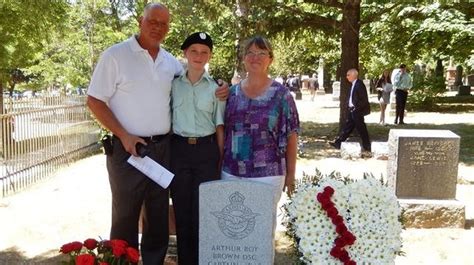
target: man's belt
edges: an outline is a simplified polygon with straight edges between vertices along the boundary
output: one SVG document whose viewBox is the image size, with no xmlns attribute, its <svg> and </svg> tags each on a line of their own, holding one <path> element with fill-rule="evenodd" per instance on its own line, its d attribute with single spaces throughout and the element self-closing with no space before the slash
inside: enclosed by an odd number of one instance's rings
<svg viewBox="0 0 474 265">
<path fill-rule="evenodd" d="M 169 135 L 167 134 L 163 134 L 161 135 L 157 135 L 149 136 L 143 137 L 145 136 L 138 136 L 141 138 L 147 143 L 157 143 L 161 141 L 167 137 Z M 113 137 L 117 139 L 119 139 L 118 137 L 114 135 Z"/>
<path fill-rule="evenodd" d="M 184 142 L 191 145 L 194 145 L 206 143 L 211 143 L 215 141 L 215 134 L 207 135 L 209 136 L 199 137 L 185 137 L 175 134 L 173 134 L 173 138 L 179 141 Z"/>
<path fill-rule="evenodd" d="M 139 137 L 143 139 L 148 143 L 157 143 L 161 141 L 167 137 L 169 135 L 167 134 L 163 134 L 161 135 L 154 135 L 145 137 L 141 136 Z"/>
</svg>

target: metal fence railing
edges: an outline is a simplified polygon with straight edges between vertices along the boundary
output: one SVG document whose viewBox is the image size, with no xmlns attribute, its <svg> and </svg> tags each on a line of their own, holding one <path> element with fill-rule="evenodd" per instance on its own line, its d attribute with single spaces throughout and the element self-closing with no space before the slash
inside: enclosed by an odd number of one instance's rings
<svg viewBox="0 0 474 265">
<path fill-rule="evenodd" d="M 85 96 L 61 96 L 57 97 L 42 97 L 23 100 L 5 99 L 4 104 L 4 114 L 0 115 L 0 179 L 1 197 L 14 193 L 25 188 L 29 185 L 43 179 L 62 166 L 98 148 L 97 143 L 99 128 L 91 116 L 85 104 Z"/>
</svg>

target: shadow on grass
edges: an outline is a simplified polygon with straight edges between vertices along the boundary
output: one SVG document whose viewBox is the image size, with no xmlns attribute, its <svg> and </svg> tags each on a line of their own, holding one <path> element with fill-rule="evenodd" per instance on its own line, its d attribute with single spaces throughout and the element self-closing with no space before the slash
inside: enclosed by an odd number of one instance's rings
<svg viewBox="0 0 474 265">
<path fill-rule="evenodd" d="M 276 240 L 275 249 L 275 258 L 274 263 L 275 265 L 279 265 L 298 264 L 298 258 L 295 256 L 291 254 L 294 250 L 292 245 L 292 241 L 285 235 L 285 232 L 279 231 L 277 231 L 275 236 Z"/>
<path fill-rule="evenodd" d="M 387 142 L 390 129 L 424 129 L 449 130 L 461 137 L 460 148 L 459 161 L 469 166 L 474 166 L 474 125 L 470 124 L 457 124 L 444 124 L 440 125 L 428 124 L 408 124 L 401 126 L 392 125 L 386 126 L 381 126 L 377 124 L 367 124 L 368 129 L 371 141 L 380 142 Z M 300 154 L 300 158 L 314 159 L 318 159 L 330 157 L 338 157 L 338 152 L 328 144 L 335 139 L 338 133 L 338 123 L 327 123 L 301 122 L 301 129 L 300 140 L 303 144 Z M 356 130 L 351 137 L 355 141 L 359 141 Z"/>
<path fill-rule="evenodd" d="M 66 255 L 61 254 L 56 251 L 50 251 L 31 258 L 26 257 L 22 252 L 15 248 L 11 248 L 1 251 L 0 252 L 0 264 L 7 264 L 38 265 L 45 265 L 62 264 L 62 262 L 68 260 Z"/>
</svg>

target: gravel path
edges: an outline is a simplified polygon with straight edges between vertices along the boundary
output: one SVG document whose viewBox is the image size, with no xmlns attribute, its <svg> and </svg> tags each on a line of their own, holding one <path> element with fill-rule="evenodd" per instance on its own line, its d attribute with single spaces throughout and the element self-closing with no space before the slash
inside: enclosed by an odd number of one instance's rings
<svg viewBox="0 0 474 265">
<path fill-rule="evenodd" d="M 105 166 L 104 155 L 96 155 L 81 160 L 61 170 L 51 178 L 21 193 L 0 199 L 0 264 L 58 264 L 58 248 L 65 243 L 76 240 L 83 240 L 90 237 L 99 238 L 108 238 L 110 222 L 110 194 Z M 397 258 L 396 264 L 474 264 L 474 230 L 470 229 L 407 229 L 402 234 L 404 242 L 403 250 L 406 255 Z M 385 175 L 386 161 L 372 159 L 347 161 L 336 158 L 326 158 L 319 160 L 299 159 L 298 164 L 298 177 L 303 171 L 311 173 L 316 167 L 323 172 L 329 173 L 337 163 L 345 163 L 341 173 L 356 176 L 368 171 Z M 302 121 L 327 122 L 338 122 L 337 102 L 331 101 L 330 94 L 311 102 L 305 98 L 297 103 Z M 460 165 L 460 173 L 468 179 L 471 185 L 458 185 L 458 199 L 467 204 L 467 217 L 472 225 L 474 218 L 474 194 L 473 190 L 474 166 Z M 430 119 L 446 123 L 458 123 L 474 122 L 474 113 L 456 114 L 417 114 L 408 115 L 407 121 L 411 123 L 419 120 L 428 123 Z M 277 264 L 289 264 L 283 253 L 289 243 L 282 237 L 277 244 Z M 378 113 L 373 113 L 367 118 L 367 122 L 377 122 Z M 280 226 L 278 229 L 281 233 L 284 228 Z M 287 199 L 283 196 L 282 203 Z"/>
</svg>

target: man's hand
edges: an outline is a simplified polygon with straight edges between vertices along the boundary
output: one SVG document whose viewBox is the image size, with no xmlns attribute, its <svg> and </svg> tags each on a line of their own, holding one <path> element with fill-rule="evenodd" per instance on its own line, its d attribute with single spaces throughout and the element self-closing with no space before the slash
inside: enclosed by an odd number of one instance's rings
<svg viewBox="0 0 474 265">
<path fill-rule="evenodd" d="M 144 139 L 141 138 L 137 136 L 129 134 L 127 134 L 127 135 L 123 137 L 123 135 L 120 139 L 123 146 L 126 151 L 134 156 L 139 156 L 137 153 L 136 147 L 137 143 L 140 143 L 144 145 L 147 145 Z"/>
<path fill-rule="evenodd" d="M 220 86 L 216 89 L 215 93 L 216 97 L 220 100 L 223 101 L 227 100 L 229 93 L 229 87 L 228 83 L 218 78 L 217 83 Z"/>
</svg>

